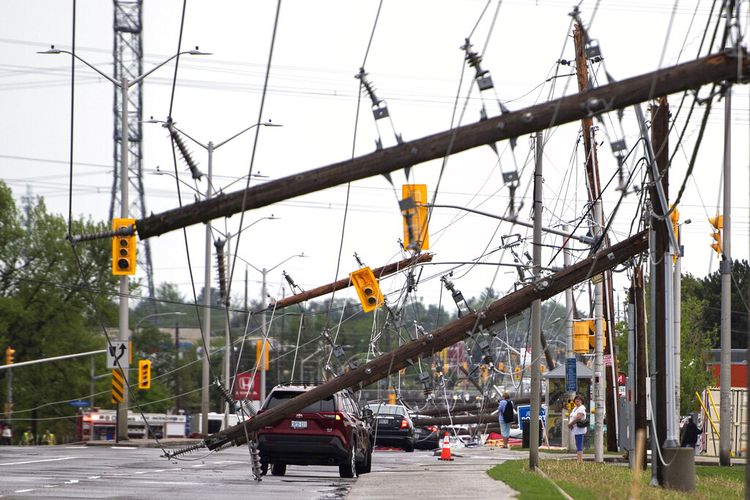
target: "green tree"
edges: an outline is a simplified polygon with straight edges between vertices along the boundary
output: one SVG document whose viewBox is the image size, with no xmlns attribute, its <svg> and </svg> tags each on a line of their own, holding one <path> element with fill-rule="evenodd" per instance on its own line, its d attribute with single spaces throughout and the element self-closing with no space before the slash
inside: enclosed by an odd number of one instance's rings
<svg viewBox="0 0 750 500">
<path fill-rule="evenodd" d="M 0 345 L 16 348 L 16 362 L 33 360 L 105 348 L 104 327 L 115 324 L 117 310 L 113 302 L 116 280 L 111 273 L 111 248 L 109 240 L 99 240 L 72 245 L 66 238 L 67 224 L 61 216 L 49 214 L 42 199 L 27 197 L 21 210 L 17 210 L 10 189 L 0 181 L 0 320 Z M 76 358 L 13 369 L 14 421 L 18 430 L 28 426 L 35 429 L 39 419 L 46 419 L 44 425 L 63 438 L 71 436 L 74 428 L 74 408 L 66 404 L 66 400 L 87 398 L 89 394 L 89 379 L 90 359 Z M 106 224 L 80 219 L 71 224 L 73 234 L 107 231 Z M 99 371 L 103 371 L 104 355 L 94 360 Z M 102 403 L 106 397 L 99 397 L 97 402 Z"/>
</svg>

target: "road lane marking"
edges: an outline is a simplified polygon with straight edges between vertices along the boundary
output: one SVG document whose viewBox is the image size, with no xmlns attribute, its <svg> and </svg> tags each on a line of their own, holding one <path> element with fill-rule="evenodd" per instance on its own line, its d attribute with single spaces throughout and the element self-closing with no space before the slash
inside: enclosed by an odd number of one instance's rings
<svg viewBox="0 0 750 500">
<path fill-rule="evenodd" d="M 23 465 L 37 463 L 49 462 L 67 460 L 77 458 L 71 456 L 69 457 L 63 457 L 47 459 L 32 460 L 30 461 L 14 462 L 0 463 L 0 466 Z"/>
</svg>

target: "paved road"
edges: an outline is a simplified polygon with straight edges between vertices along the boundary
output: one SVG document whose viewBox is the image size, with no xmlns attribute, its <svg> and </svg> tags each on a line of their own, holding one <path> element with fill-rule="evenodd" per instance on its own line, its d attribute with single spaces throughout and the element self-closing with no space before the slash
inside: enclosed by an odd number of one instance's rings
<svg viewBox="0 0 750 500">
<path fill-rule="evenodd" d="M 178 461 L 161 458 L 161 451 L 153 448 L 98 446 L 60 446 L 49 447 L 0 447 L 0 498 L 7 498 L 160 498 L 202 499 L 209 498 L 320 499 L 328 500 L 347 499 L 407 498 L 417 492 L 426 498 L 509 498 L 513 492 L 504 485 L 490 479 L 484 471 L 512 454 L 495 449 L 468 449 L 456 454 L 454 462 L 441 462 L 430 452 L 376 451 L 373 460 L 373 472 L 356 479 L 340 479 L 337 467 L 288 467 L 284 477 L 264 476 L 260 483 L 253 481 L 247 448 L 230 448 L 214 454 L 193 453 Z"/>
</svg>

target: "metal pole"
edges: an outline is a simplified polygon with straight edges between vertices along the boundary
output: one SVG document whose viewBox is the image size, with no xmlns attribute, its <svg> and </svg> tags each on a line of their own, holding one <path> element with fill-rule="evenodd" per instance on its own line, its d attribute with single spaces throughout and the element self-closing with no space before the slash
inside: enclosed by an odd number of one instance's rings
<svg viewBox="0 0 750 500">
<path fill-rule="evenodd" d="M 594 427 L 594 446 L 595 462 L 603 464 L 603 434 L 605 403 L 605 379 L 603 353 L 603 275 L 597 275 L 592 279 L 595 279 L 594 300 L 595 338 L 594 377 L 594 408 L 595 412 Z M 597 238 L 601 237 L 603 222 L 601 200 L 596 200 L 594 207 L 594 214 L 595 218 L 594 231 Z"/>
<path fill-rule="evenodd" d="M 565 290 L 566 318 L 566 365 L 571 362 L 575 368 L 576 358 L 574 348 L 573 331 L 574 309 L 574 300 L 572 287 Z M 564 268 L 568 268 L 572 264 L 571 251 L 566 243 L 563 253 Z M 573 449 L 574 443 L 569 441 L 570 433 L 565 430 L 565 421 L 563 421 L 563 448 Z M 574 380 L 576 390 L 572 391 L 565 390 L 568 395 L 568 399 L 573 399 L 577 390 L 577 380 Z M 562 229 L 567 232 L 568 228 L 565 224 Z"/>
<path fill-rule="evenodd" d="M 724 164 L 723 209 L 723 232 L 722 253 L 720 266 L 721 280 L 721 314 L 720 335 L 721 353 L 720 376 L 720 438 L 719 461 L 722 466 L 731 466 L 730 454 L 731 450 L 732 416 L 731 399 L 731 276 L 732 266 L 730 242 L 731 226 L 731 87 L 727 87 L 725 93 Z"/>
<path fill-rule="evenodd" d="M 675 382 L 674 373 L 675 369 L 674 358 L 674 325 L 673 314 L 675 306 L 674 299 L 674 286 L 673 281 L 674 273 L 672 265 L 672 253 L 668 247 L 663 254 L 665 305 L 664 311 L 665 331 L 665 374 L 666 392 L 665 396 L 666 418 L 666 432 L 664 448 L 674 448 L 679 447 L 679 434 L 677 424 L 677 414 L 675 406 Z"/>
<path fill-rule="evenodd" d="M 532 344 L 531 389 L 529 433 L 529 469 L 533 471 L 537 469 L 539 457 L 539 419 L 541 399 L 541 380 L 540 373 L 542 349 L 541 342 L 541 300 L 533 300 L 531 307 L 531 328 Z M 542 183 L 543 135 L 540 130 L 536 135 L 536 157 L 534 179 L 533 261 L 533 273 L 536 279 L 541 278 L 541 267 L 542 203 Z"/>
<path fill-rule="evenodd" d="M 259 367 L 261 379 L 260 386 L 260 399 L 261 404 L 265 401 L 266 393 L 266 372 L 265 367 L 266 347 L 265 343 L 267 340 L 267 329 L 266 306 L 266 296 L 267 292 L 266 287 L 266 279 L 267 271 L 265 267 L 261 270 L 262 278 L 261 300 L 262 316 L 262 341 L 263 343 L 261 347 L 261 361 Z"/>
<path fill-rule="evenodd" d="M 659 486 L 658 472 L 659 468 L 658 452 L 657 448 L 658 444 L 656 435 L 656 415 L 658 409 L 655 403 L 657 398 L 656 393 L 656 378 L 655 374 L 656 362 L 656 322 L 654 318 L 656 315 L 657 290 L 656 281 L 656 270 L 657 268 L 655 256 L 656 248 L 656 229 L 653 224 L 655 220 L 650 216 L 651 224 L 649 232 L 649 253 L 650 257 L 649 262 L 649 309 L 650 313 L 648 325 L 649 335 L 649 365 L 647 371 L 650 383 L 650 396 L 647 402 L 648 406 L 651 410 L 649 431 L 651 446 L 651 457 L 652 475 L 650 483 L 651 486 Z"/>
<path fill-rule="evenodd" d="M 128 218 L 129 212 L 129 201 L 128 197 L 129 175 L 128 158 L 129 144 L 128 107 L 128 95 L 129 83 L 127 77 L 123 75 L 120 84 L 122 106 L 121 127 L 121 167 L 120 171 L 121 199 L 121 218 Z M 129 306 L 128 302 L 129 288 L 128 275 L 120 276 L 119 291 L 119 339 L 129 343 L 130 339 L 129 324 Z M 118 441 L 128 439 L 128 412 L 129 394 L 128 369 L 122 368 L 125 386 L 122 403 L 118 404 L 117 411 L 117 428 L 116 435 Z"/>
<path fill-rule="evenodd" d="M 95 362 L 94 358 L 91 358 L 90 363 L 90 395 L 89 406 L 94 408 L 95 392 Z"/>
<path fill-rule="evenodd" d="M 230 383 L 230 364 L 231 338 L 228 308 L 225 317 L 225 348 L 223 369 L 224 373 L 224 385 L 227 391 L 231 390 Z M 230 255 L 231 249 L 231 234 L 227 235 L 226 269 L 228 270 L 231 263 L 231 259 Z M 228 428 L 229 424 L 229 413 L 230 409 L 229 402 L 225 402 L 224 421 L 224 428 Z M 229 289 L 227 289 L 227 295 L 226 299 L 228 305 L 229 303 Z"/>
<path fill-rule="evenodd" d="M 673 366 L 674 402 L 675 412 L 673 416 L 673 424 L 675 429 L 679 429 L 679 419 L 681 404 L 680 396 L 681 388 L 681 262 L 683 249 L 681 243 L 681 237 L 678 230 L 678 249 L 676 253 L 676 258 L 674 266 L 673 289 L 673 349 Z"/>
<path fill-rule="evenodd" d="M 210 222 L 205 225 L 205 242 L 204 297 L 204 310 L 203 327 L 204 355 L 202 361 L 201 417 L 201 431 L 203 435 L 208 435 L 209 390 L 209 381 L 210 373 L 209 358 L 211 342 L 211 247 L 212 243 Z M 212 167 L 213 143 L 209 142 L 207 147 L 208 151 L 208 165 L 206 195 L 207 200 L 211 198 L 212 194 Z"/>
<path fill-rule="evenodd" d="M 634 287 L 631 287 L 630 299 L 627 308 L 627 324 L 628 328 L 627 349 L 628 354 L 627 369 L 627 374 L 628 378 L 626 386 L 627 403 L 629 419 L 628 420 L 628 438 L 627 442 L 629 443 L 628 454 L 630 468 L 633 469 L 636 462 L 635 430 L 636 424 L 634 399 L 633 394 L 635 393 L 634 388 L 636 380 L 635 373 L 636 341 L 635 336 L 636 325 L 635 308 L 634 302 L 635 298 Z"/>
</svg>

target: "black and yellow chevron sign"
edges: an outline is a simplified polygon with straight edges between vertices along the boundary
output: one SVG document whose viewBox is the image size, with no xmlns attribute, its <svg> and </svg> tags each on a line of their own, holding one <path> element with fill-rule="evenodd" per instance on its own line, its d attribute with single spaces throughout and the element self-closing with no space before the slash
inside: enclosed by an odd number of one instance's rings
<svg viewBox="0 0 750 500">
<path fill-rule="evenodd" d="M 112 403 L 117 404 L 122 403 L 124 394 L 125 382 L 123 373 L 121 369 L 116 368 L 112 370 L 112 388 L 111 386 Z"/>
</svg>

